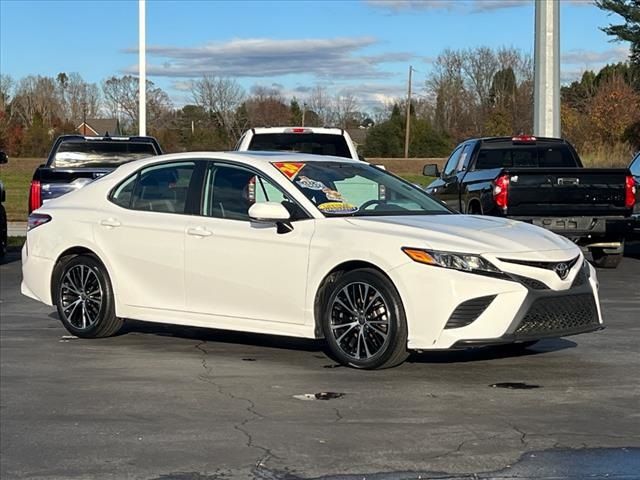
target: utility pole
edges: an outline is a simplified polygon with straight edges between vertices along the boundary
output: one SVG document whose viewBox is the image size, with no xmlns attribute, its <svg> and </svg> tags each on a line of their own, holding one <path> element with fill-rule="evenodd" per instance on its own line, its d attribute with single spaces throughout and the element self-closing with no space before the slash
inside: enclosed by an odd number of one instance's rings
<svg viewBox="0 0 640 480">
<path fill-rule="evenodd" d="M 307 106 L 306 102 L 303 102 L 302 112 L 301 119 L 301 126 L 304 127 L 305 125 L 305 115 L 307 107 Z"/>
<path fill-rule="evenodd" d="M 411 99 L 412 75 L 413 68 L 409 65 L 408 88 L 406 114 L 405 137 L 404 154 L 404 158 L 408 158 L 409 145 L 410 137 L 410 121 Z"/>
<path fill-rule="evenodd" d="M 560 116 L 560 81 L 559 0 L 535 0 L 535 43 L 534 66 L 534 135 L 550 137 L 560 137 L 561 133 Z"/>
<path fill-rule="evenodd" d="M 146 27 L 145 22 L 146 18 L 146 0 L 139 0 L 139 136 L 146 136 Z"/>
</svg>

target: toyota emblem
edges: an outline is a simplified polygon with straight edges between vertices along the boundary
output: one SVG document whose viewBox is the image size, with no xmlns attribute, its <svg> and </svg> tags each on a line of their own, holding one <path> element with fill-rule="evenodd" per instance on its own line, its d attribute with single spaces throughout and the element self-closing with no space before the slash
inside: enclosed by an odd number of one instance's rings
<svg viewBox="0 0 640 480">
<path fill-rule="evenodd" d="M 569 272 L 569 268 L 567 264 L 565 263 L 558 263 L 554 268 L 554 270 L 562 280 L 565 280 Z"/>
</svg>

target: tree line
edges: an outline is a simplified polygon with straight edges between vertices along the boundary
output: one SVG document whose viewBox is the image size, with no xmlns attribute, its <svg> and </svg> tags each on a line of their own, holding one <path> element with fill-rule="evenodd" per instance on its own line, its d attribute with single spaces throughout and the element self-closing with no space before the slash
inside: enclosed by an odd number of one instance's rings
<svg viewBox="0 0 640 480">
<path fill-rule="evenodd" d="M 367 112 L 358 98 L 356 90 L 331 95 L 326 87 L 314 86 L 304 99 L 285 98 L 278 87 L 254 87 L 249 93 L 234 79 L 206 75 L 190 83 L 190 103 L 177 109 L 168 94 L 151 81 L 147 82 L 147 131 L 159 139 L 166 151 L 211 150 L 231 150 L 243 131 L 250 127 L 283 125 L 332 126 L 366 129 L 366 140 L 359 148 L 366 157 L 403 157 L 404 151 L 407 100 L 400 98 Z M 465 50 L 445 50 L 435 59 L 431 73 L 423 79 L 410 105 L 410 157 L 446 156 L 454 145 L 465 138 L 481 136 L 510 135 L 531 132 L 533 119 L 533 65 L 530 57 L 515 49 L 479 47 Z M 13 156 L 45 156 L 56 135 L 73 132 L 86 119 L 102 117 L 119 119 L 124 134 L 136 134 L 138 126 L 138 78 L 130 75 L 109 77 L 98 84 L 86 82 L 79 73 L 61 73 L 54 77 L 31 75 L 16 81 L 7 75 L 0 76 L 0 147 Z M 640 147 L 640 74 L 633 62 L 605 66 L 599 72 L 585 71 L 580 80 L 562 88 L 562 134 L 581 150 L 596 151 L 600 148 L 621 146 L 625 152 Z"/>
</svg>

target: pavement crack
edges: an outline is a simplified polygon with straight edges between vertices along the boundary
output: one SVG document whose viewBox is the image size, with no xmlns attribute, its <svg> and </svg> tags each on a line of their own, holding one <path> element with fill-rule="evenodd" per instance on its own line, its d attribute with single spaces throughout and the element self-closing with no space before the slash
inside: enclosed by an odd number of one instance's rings
<svg viewBox="0 0 640 480">
<path fill-rule="evenodd" d="M 342 415 L 339 410 L 340 409 L 333 407 L 336 417 L 336 421 L 335 419 L 334 423 L 337 423 L 343 420 L 344 417 Z"/>
<path fill-rule="evenodd" d="M 520 434 L 520 442 L 523 446 L 527 446 L 528 440 L 527 442 L 526 436 L 527 438 L 527 433 L 517 427 L 516 425 L 512 424 L 508 424 L 509 426 L 519 434 Z"/>
<path fill-rule="evenodd" d="M 210 384 L 216 387 L 218 393 L 229 398 L 234 401 L 241 401 L 247 404 L 245 409 L 250 415 L 238 423 L 233 424 L 233 428 L 244 436 L 246 440 L 245 447 L 259 450 L 262 453 L 254 463 L 253 474 L 266 478 L 269 477 L 260 475 L 260 470 L 264 469 L 264 465 L 272 458 L 281 459 L 268 448 L 258 444 L 254 441 L 253 436 L 247 426 L 250 422 L 267 418 L 257 411 L 255 403 L 250 399 L 236 395 L 226 389 L 216 381 L 212 373 L 213 369 L 207 362 L 207 358 L 209 353 L 205 347 L 207 341 L 202 341 L 193 347 L 202 353 L 202 358 L 201 362 L 204 372 L 198 375 L 199 380 Z"/>
</svg>

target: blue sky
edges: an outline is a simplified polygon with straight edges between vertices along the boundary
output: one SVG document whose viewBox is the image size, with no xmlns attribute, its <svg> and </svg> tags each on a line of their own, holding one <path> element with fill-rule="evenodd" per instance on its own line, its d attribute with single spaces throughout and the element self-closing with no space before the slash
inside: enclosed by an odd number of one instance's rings
<svg viewBox="0 0 640 480">
<path fill-rule="evenodd" d="M 405 88 L 408 65 L 416 67 L 414 88 L 420 92 L 430 68 L 430 61 L 446 48 L 513 47 L 533 55 L 534 0 L 410 0 L 238 1 L 147 0 L 147 61 L 149 78 L 168 92 L 177 106 L 189 102 L 188 82 L 206 72 L 235 78 L 249 91 L 254 85 L 277 86 L 285 96 L 304 97 L 309 88 L 317 84 L 325 86 L 333 93 L 346 89 L 354 92 L 365 103 L 401 95 Z M 17 79 L 28 74 L 55 75 L 60 72 L 78 72 L 88 81 L 99 83 L 105 77 L 137 71 L 137 44 L 138 2 L 134 0 L 34 1 L 0 0 L 0 71 Z M 598 68 L 608 62 L 624 60 L 628 51 L 628 44 L 612 43 L 598 28 L 620 19 L 608 16 L 586 0 L 561 0 L 562 81 L 574 79 L 586 68 Z"/>
</svg>

